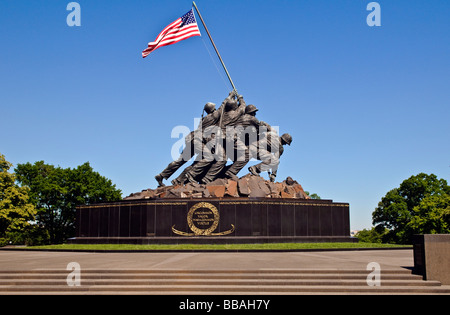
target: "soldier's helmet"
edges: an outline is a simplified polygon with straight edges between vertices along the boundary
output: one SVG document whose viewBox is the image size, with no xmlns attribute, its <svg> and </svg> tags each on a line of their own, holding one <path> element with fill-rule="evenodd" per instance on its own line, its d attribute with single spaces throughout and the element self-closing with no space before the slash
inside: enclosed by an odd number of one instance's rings
<svg viewBox="0 0 450 315">
<path fill-rule="evenodd" d="M 293 140 L 291 135 L 287 133 L 285 135 L 284 133 L 281 137 L 285 143 L 286 142 L 289 145 L 291 145 L 292 141 Z"/>
<path fill-rule="evenodd" d="M 209 102 L 205 105 L 204 110 L 207 114 L 210 114 L 215 111 L 215 106 L 217 106 L 213 103 Z"/>
<path fill-rule="evenodd" d="M 248 105 L 245 110 L 245 113 L 248 114 L 256 113 L 258 110 L 256 106 L 254 105 Z"/>
</svg>

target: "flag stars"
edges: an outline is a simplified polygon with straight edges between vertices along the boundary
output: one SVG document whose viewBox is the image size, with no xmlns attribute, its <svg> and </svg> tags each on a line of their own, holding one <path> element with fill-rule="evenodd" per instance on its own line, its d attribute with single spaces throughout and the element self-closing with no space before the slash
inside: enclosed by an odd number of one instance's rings
<svg viewBox="0 0 450 315">
<path fill-rule="evenodd" d="M 181 17 L 182 22 L 181 27 L 187 25 L 194 23 L 196 23 L 195 16 L 194 18 L 193 10 L 192 10 L 188 12 L 188 13 Z"/>
</svg>

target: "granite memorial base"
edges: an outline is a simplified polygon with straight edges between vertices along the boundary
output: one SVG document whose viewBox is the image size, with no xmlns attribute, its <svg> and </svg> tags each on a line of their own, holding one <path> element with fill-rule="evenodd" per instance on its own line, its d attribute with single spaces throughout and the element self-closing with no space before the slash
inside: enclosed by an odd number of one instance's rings
<svg viewBox="0 0 450 315">
<path fill-rule="evenodd" d="M 209 244 L 323 242 L 354 242 L 358 240 L 350 236 L 349 203 L 336 203 L 329 200 L 256 198 L 231 198 L 203 199 L 179 199 L 141 200 L 81 206 L 77 208 L 76 219 L 76 238 L 69 239 L 69 243 L 82 244 Z"/>
<path fill-rule="evenodd" d="M 413 239 L 414 259 L 414 273 L 422 275 L 425 280 L 436 280 L 445 285 L 450 285 L 450 234 L 426 234 L 424 235 L 414 235 Z"/>
</svg>

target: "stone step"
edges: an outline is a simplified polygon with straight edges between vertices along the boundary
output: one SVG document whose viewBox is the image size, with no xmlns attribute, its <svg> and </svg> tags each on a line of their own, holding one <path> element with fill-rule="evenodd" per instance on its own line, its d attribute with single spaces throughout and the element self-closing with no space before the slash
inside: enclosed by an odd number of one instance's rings
<svg viewBox="0 0 450 315">
<path fill-rule="evenodd" d="M 367 285 L 366 278 L 370 272 L 365 270 L 294 270 L 274 269 L 252 270 L 150 270 L 85 270 L 81 269 L 81 287 L 71 287 L 67 285 L 66 279 L 70 272 L 66 270 L 30 270 L 0 271 L 0 294 L 141 294 L 280 294 L 379 294 L 450 294 L 450 286 L 443 286 L 437 281 L 423 281 L 421 276 L 413 275 L 407 269 L 381 270 L 381 286 L 371 287 Z"/>
<path fill-rule="evenodd" d="M 214 295 L 231 294 L 242 294 L 246 295 L 261 294 L 293 294 L 316 293 L 327 293 L 331 294 L 338 293 L 346 293 L 351 294 L 356 293 L 377 294 L 381 293 L 404 294 L 450 294 L 450 288 L 437 286 L 435 287 L 413 286 L 408 287 L 402 286 L 383 286 L 379 287 L 359 286 L 353 286 L 349 287 L 343 286 L 312 286 L 314 285 L 273 287 L 261 286 L 253 286 L 249 285 L 236 287 L 232 286 L 212 286 L 208 285 L 202 286 L 163 286 L 159 285 L 123 286 L 111 286 L 98 285 L 87 287 L 67 287 L 29 286 L 20 287 L 14 286 L 8 289 L 6 293 L 22 294 L 23 293 L 33 294 L 37 293 L 42 294 L 71 294 L 75 293 L 82 294 L 135 294 L 139 293 L 144 294 L 159 294 L 163 295 L 170 294 L 182 294 L 195 295 L 210 294 Z M 0 291 L 0 295 L 5 293 Z"/>
<path fill-rule="evenodd" d="M 367 285 L 366 280 L 318 279 L 311 279 L 299 280 L 287 279 L 277 280 L 273 279 L 269 280 L 265 279 L 218 279 L 214 280 L 204 279 L 183 279 L 179 280 L 175 279 L 155 279 L 145 280 L 137 279 L 133 280 L 125 279 L 118 280 L 108 279 L 100 279 L 92 280 L 81 279 L 81 285 L 87 287 L 101 285 L 105 286 L 109 285 L 114 286 L 129 286 L 133 285 L 140 286 L 187 286 L 192 285 L 215 286 L 244 286 L 248 285 L 259 286 L 326 286 L 362 286 Z M 25 286 L 29 285 L 40 286 L 68 286 L 66 280 L 46 280 L 24 279 L 12 279 L 10 280 L 0 280 L 0 291 L 4 289 L 8 289 L 8 286 Z M 440 286 L 440 282 L 436 281 L 406 280 L 381 280 L 381 286 Z"/>
<path fill-rule="evenodd" d="M 279 273 L 273 274 L 267 273 L 263 274 L 227 273 L 203 274 L 182 273 L 170 274 L 153 274 L 147 273 L 143 274 L 135 273 L 101 273 L 81 272 L 82 280 L 111 279 L 129 279 L 147 280 L 190 279 L 255 279 L 280 280 L 284 279 L 293 280 L 322 279 L 362 280 L 366 280 L 367 274 L 338 273 L 334 274 L 297 274 Z M 69 272 L 64 273 L 51 274 L 47 273 L 16 273 L 4 275 L 0 275 L 0 281 L 12 279 L 31 279 L 58 280 L 65 280 Z M 422 280 L 422 276 L 409 274 L 393 274 L 381 273 L 382 280 Z"/>
<path fill-rule="evenodd" d="M 149 274 L 219 274 L 223 273 L 228 274 L 362 274 L 367 275 L 370 271 L 362 270 L 329 269 L 269 269 L 231 270 L 218 269 L 204 270 L 163 269 L 148 269 L 144 270 L 136 269 L 82 269 L 82 273 L 99 274 Z M 68 274 L 69 271 L 60 269 L 56 270 L 46 269 L 35 269 L 33 270 L 0 270 L 0 276 L 11 274 Z M 411 271 L 406 269 L 393 269 L 391 270 L 385 269 L 381 271 L 384 274 L 398 274 L 411 275 Z"/>
</svg>

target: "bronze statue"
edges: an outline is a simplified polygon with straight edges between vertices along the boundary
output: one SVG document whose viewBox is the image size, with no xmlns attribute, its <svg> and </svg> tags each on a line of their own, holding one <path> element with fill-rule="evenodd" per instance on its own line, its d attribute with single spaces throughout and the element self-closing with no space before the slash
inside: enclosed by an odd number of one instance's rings
<svg viewBox="0 0 450 315">
<path fill-rule="evenodd" d="M 251 174 L 259 176 L 260 173 L 267 171 L 269 174 L 270 181 L 274 183 L 275 179 L 276 179 L 280 156 L 283 154 L 284 150 L 283 145 L 290 145 L 292 142 L 292 136 L 288 134 L 283 134 L 280 138 L 275 130 L 271 129 L 264 138 L 258 141 L 256 148 L 254 143 L 252 152 L 257 152 L 257 159 L 263 161 L 256 165 L 248 168 Z"/>
<path fill-rule="evenodd" d="M 222 104 L 224 112 L 216 129 L 217 133 L 214 136 L 214 154 L 210 154 L 210 150 L 206 150 L 204 158 L 196 163 L 185 175 L 187 180 L 193 183 L 197 182 L 197 178 L 202 174 L 200 182 L 206 184 L 212 181 L 218 177 L 225 166 L 227 162 L 227 158 L 225 150 L 226 142 L 226 127 L 235 123 L 240 116 L 245 113 L 245 108 L 246 106 L 242 96 L 237 96 L 237 101 L 233 90 L 224 101 Z"/>
<path fill-rule="evenodd" d="M 248 105 L 245 110 L 245 115 L 240 116 L 236 124 L 234 139 L 234 149 L 231 155 L 227 154 L 233 163 L 227 168 L 224 174 L 225 178 L 229 178 L 234 180 L 238 180 L 237 174 L 241 171 L 250 160 L 251 158 L 249 147 L 256 142 L 260 136 L 260 127 L 264 127 L 262 129 L 269 127 L 265 122 L 260 121 L 255 117 L 258 110 L 255 105 Z"/>
<path fill-rule="evenodd" d="M 190 133 L 185 139 L 185 148 L 180 155 L 178 159 L 170 163 L 161 173 L 156 175 L 155 178 L 157 180 L 159 187 L 164 187 L 163 180 L 165 179 L 169 179 L 175 172 L 195 155 L 200 155 L 203 151 L 204 142 L 203 135 L 203 130 L 218 123 L 221 115 L 221 108 L 217 111 L 214 103 L 208 102 L 204 107 L 203 111 L 207 113 L 206 117 L 202 117 L 201 121 L 197 130 Z"/>
<path fill-rule="evenodd" d="M 227 178 L 238 181 L 237 174 L 246 166 L 252 157 L 262 162 L 249 168 L 250 173 L 258 176 L 263 172 L 268 172 L 270 180 L 274 182 L 276 177 L 280 158 L 284 151 L 283 146 L 292 142 L 292 136 L 284 133 L 280 138 L 276 131 L 268 124 L 259 120 L 255 117 L 258 110 L 254 105 L 246 105 L 243 96 L 238 94 L 233 89 L 217 111 L 214 103 L 207 103 L 203 110 L 208 114 L 202 118 L 198 128 L 187 136 L 185 140 L 186 146 L 178 159 L 172 162 L 159 174 L 155 176 L 159 186 L 164 186 L 163 180 L 169 178 L 183 165 L 194 156 L 197 156 L 193 164 L 187 167 L 171 184 L 176 185 L 183 185 L 189 182 L 206 184 L 218 178 Z M 227 166 L 228 159 L 233 162 Z"/>
</svg>

